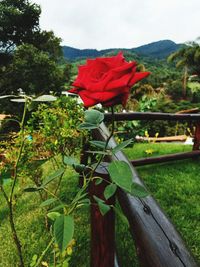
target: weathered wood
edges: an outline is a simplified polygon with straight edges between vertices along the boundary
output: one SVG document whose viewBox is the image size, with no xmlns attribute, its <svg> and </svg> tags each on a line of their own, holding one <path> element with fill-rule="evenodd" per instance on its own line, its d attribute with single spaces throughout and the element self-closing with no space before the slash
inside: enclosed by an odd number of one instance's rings
<svg viewBox="0 0 200 267">
<path fill-rule="evenodd" d="M 170 161 L 179 160 L 187 159 L 191 158 L 195 158 L 200 156 L 200 151 L 196 150 L 198 151 L 194 151 L 181 153 L 170 154 L 156 157 L 140 158 L 142 159 L 131 160 L 131 162 L 133 165 L 134 166 L 140 166 L 157 163 L 162 163 Z"/>
<path fill-rule="evenodd" d="M 104 181 L 99 185 L 95 185 L 95 181 L 90 184 L 90 193 L 92 205 L 91 206 L 91 263 L 90 267 L 111 267 L 118 266 L 115 257 L 115 215 L 113 210 L 111 209 L 106 215 L 102 216 L 99 210 L 98 204 L 94 201 L 93 196 L 94 195 L 102 199 L 104 199 L 103 193 L 105 188 L 108 184 L 105 180 L 110 180 L 109 177 L 103 166 L 99 166 L 94 176 L 103 177 Z M 115 205 L 115 196 L 109 199 L 106 203 L 110 205 Z"/>
<path fill-rule="evenodd" d="M 144 137 L 140 136 L 136 137 L 136 140 L 138 141 L 142 140 L 140 141 L 158 142 L 182 142 L 186 141 L 187 137 L 186 135 L 176 135 L 178 136 L 173 136 L 157 137 Z"/>
<path fill-rule="evenodd" d="M 200 114 L 175 114 L 171 113 L 145 112 L 128 112 L 124 113 L 118 113 L 114 114 L 114 117 L 115 121 L 120 121 L 139 120 L 167 120 L 172 121 L 170 120 L 187 121 L 200 121 Z M 105 117 L 104 121 L 111 121 L 112 114 L 110 113 L 105 113 Z"/>
<path fill-rule="evenodd" d="M 194 136 L 194 141 L 193 150 L 199 150 L 200 148 L 200 123 L 196 123 L 195 131 Z"/>
<path fill-rule="evenodd" d="M 146 267 L 196 267 L 198 266 L 194 259 L 191 255 L 177 231 L 175 229 L 173 225 L 161 209 L 152 196 L 149 196 L 144 199 L 133 197 L 122 190 L 118 190 L 118 198 L 124 213 L 128 218 L 132 234 L 135 240 L 136 249 L 140 262 L 141 266 Z M 134 182 L 143 185 L 142 181 L 139 177 L 135 169 L 122 152 L 117 152 L 112 159 L 115 160 L 121 160 L 127 162 L 130 166 L 133 176 Z M 101 124 L 101 130 L 93 132 L 97 140 L 103 140 L 110 136 L 104 124 Z M 109 143 L 109 147 L 115 147 L 116 144 L 112 138 Z"/>
<path fill-rule="evenodd" d="M 176 114 L 181 114 L 194 113 L 198 113 L 200 111 L 198 107 L 196 108 L 195 108 L 183 110 L 176 112 Z"/>
</svg>

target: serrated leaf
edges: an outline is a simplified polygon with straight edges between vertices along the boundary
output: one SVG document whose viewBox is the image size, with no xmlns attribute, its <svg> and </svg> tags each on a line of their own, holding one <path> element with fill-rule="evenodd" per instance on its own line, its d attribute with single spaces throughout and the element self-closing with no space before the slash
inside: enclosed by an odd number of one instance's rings
<svg viewBox="0 0 200 267">
<path fill-rule="evenodd" d="M 115 193 L 117 188 L 116 184 L 112 184 L 114 183 L 107 185 L 104 191 L 104 196 L 106 200 L 113 196 Z"/>
<path fill-rule="evenodd" d="M 74 232 L 74 221 L 73 217 L 69 215 L 65 216 L 66 215 L 60 215 L 56 220 L 54 224 L 54 236 L 60 250 L 62 252 L 64 251 L 71 240 L 72 240 Z"/>
<path fill-rule="evenodd" d="M 59 169 L 51 175 L 47 177 L 46 178 L 43 182 L 42 184 L 43 188 L 45 186 L 55 179 L 63 174 L 65 170 L 64 168 L 61 168 Z"/>
<path fill-rule="evenodd" d="M 49 212 L 47 215 L 47 217 L 54 221 L 61 215 L 59 212 Z"/>
<path fill-rule="evenodd" d="M 63 161 L 65 165 L 73 166 L 74 165 L 78 164 L 77 160 L 73 157 L 68 156 L 64 156 L 64 157 Z"/>
<path fill-rule="evenodd" d="M 119 144 L 115 147 L 112 149 L 112 153 L 114 154 L 118 152 L 119 151 L 120 151 L 126 147 L 134 141 L 132 139 L 128 139 L 130 140 L 127 140 Z"/>
<path fill-rule="evenodd" d="M 90 123 L 95 125 L 99 125 L 104 119 L 104 114 L 97 110 L 92 109 L 90 110 L 85 111 L 85 122 Z"/>
<path fill-rule="evenodd" d="M 107 143 L 103 141 L 99 141 L 93 140 L 95 141 L 90 141 L 90 145 L 91 144 L 99 148 L 100 148 L 104 149 L 106 144 Z"/>
<path fill-rule="evenodd" d="M 133 196 L 142 198 L 148 196 L 149 194 L 146 189 L 142 186 L 136 183 L 133 183 L 131 187 L 131 195 L 133 195 Z"/>
<path fill-rule="evenodd" d="M 112 161 L 114 162 L 110 163 L 108 167 L 108 171 L 112 181 L 117 184 L 117 185 L 123 189 L 127 190 L 126 191 L 131 193 L 132 179 L 132 174 L 129 164 L 124 161 Z"/>
<path fill-rule="evenodd" d="M 44 207 L 49 205 L 57 201 L 57 199 L 55 198 L 51 198 L 49 199 L 48 199 L 40 204 L 40 207 Z"/>
<path fill-rule="evenodd" d="M 84 130 L 82 129 L 90 130 L 98 128 L 98 125 L 86 122 L 84 122 L 82 123 L 78 126 L 79 131 L 80 130 Z"/>
</svg>

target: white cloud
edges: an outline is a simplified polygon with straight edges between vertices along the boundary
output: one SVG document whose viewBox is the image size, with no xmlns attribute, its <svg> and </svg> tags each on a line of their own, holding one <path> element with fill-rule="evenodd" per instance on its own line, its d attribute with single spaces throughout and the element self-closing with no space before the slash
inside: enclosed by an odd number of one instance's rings
<svg viewBox="0 0 200 267">
<path fill-rule="evenodd" d="M 63 39 L 63 44 L 81 48 L 97 48 L 99 49 L 113 47 L 134 47 L 154 41 L 165 39 L 170 39 L 178 42 L 182 42 L 196 39 L 200 34 L 199 20 L 200 0 L 194 0 L 187 1 L 177 0 L 170 0 L 166 1 L 158 0 L 145 0 L 141 1 L 131 0 L 67 0 L 59 0 L 55 1 L 45 0 L 33 0 L 33 2 L 40 4 L 42 8 L 41 23 L 41 28 L 49 30 L 53 30 L 55 34 Z"/>
</svg>

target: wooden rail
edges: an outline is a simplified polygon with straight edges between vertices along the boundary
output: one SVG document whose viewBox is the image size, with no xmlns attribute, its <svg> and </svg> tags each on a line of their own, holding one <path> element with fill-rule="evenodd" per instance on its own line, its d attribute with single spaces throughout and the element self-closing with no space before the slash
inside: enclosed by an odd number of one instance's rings
<svg viewBox="0 0 200 267">
<path fill-rule="evenodd" d="M 133 160 L 131 160 L 131 162 L 133 165 L 134 166 L 139 166 L 151 164 L 158 163 L 162 163 L 170 161 L 179 160 L 187 159 L 192 158 L 196 158 L 200 156 L 200 150 L 198 150 L 194 151 L 181 153 L 170 154 L 162 156 L 154 157 L 150 157 Z"/>
<path fill-rule="evenodd" d="M 134 197 L 119 189 L 117 195 L 124 213 L 128 219 L 133 237 L 135 241 L 136 250 L 142 267 L 196 267 L 198 266 L 194 259 L 186 247 L 183 241 L 173 225 L 161 209 L 152 196 L 149 196 L 143 199 Z M 142 181 L 139 177 L 135 169 L 122 152 L 117 152 L 114 157 L 108 159 L 111 160 L 121 160 L 127 162 L 130 166 L 132 173 L 134 182 L 143 185 Z M 104 124 L 101 124 L 101 130 L 93 130 L 93 136 L 97 140 L 106 140 L 109 135 L 108 131 Z M 111 139 L 109 143 L 110 148 L 116 146 L 114 139 Z M 91 267 L 101 267 L 101 265 L 94 265 Z M 104 265 L 102 266 L 110 267 L 114 265 Z M 97 236 L 95 238 L 99 238 L 96 232 Z M 109 253 L 108 251 L 104 253 Z"/>
<path fill-rule="evenodd" d="M 170 120 L 187 121 L 196 121 L 200 122 L 200 114 L 179 114 L 167 113 L 163 113 L 153 112 L 155 113 L 149 112 L 126 112 L 124 113 L 118 113 L 114 114 L 114 120 L 117 121 L 139 120 L 167 120 L 172 121 Z M 107 122 L 107 121 L 111 121 L 112 117 L 112 114 L 110 113 L 105 113 L 105 117 L 104 121 Z"/>
</svg>

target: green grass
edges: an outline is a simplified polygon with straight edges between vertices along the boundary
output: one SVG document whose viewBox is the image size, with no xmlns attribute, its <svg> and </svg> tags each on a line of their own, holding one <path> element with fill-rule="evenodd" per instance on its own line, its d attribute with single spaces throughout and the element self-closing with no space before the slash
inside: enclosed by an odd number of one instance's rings
<svg viewBox="0 0 200 267">
<path fill-rule="evenodd" d="M 171 163 L 145 166 L 137 168 L 139 174 L 143 179 L 149 190 L 157 200 L 176 226 L 197 259 L 200 260 L 200 225 L 199 221 L 200 215 L 200 188 L 199 177 L 200 169 L 199 160 L 184 160 Z M 40 200 L 37 193 L 26 193 L 21 196 L 22 188 L 30 185 L 30 181 L 23 179 L 18 186 L 15 193 L 18 200 L 15 209 L 15 215 L 17 230 L 19 234 L 25 259 L 25 266 L 29 266 L 32 256 L 35 254 L 39 255 L 45 248 L 50 239 L 50 235 L 45 228 L 45 223 L 42 210 L 39 208 Z M 84 208 L 76 212 L 75 217 L 76 224 L 75 229 L 75 236 L 76 244 L 72 255 L 70 267 L 89 267 L 89 261 L 90 233 L 89 220 L 89 208 Z M 17 257 L 15 248 L 12 240 L 7 216 L 8 214 L 6 206 L 1 194 L 0 195 L 0 267 L 13 267 L 17 266 Z M 128 227 L 117 217 L 116 236 L 119 258 L 122 265 L 128 267 L 137 266 L 137 260 L 135 259 L 134 246 Z M 132 148 L 125 149 L 125 153 L 132 159 L 145 156 L 145 150 L 150 149 L 154 150 L 154 155 L 186 151 L 190 151 L 191 147 L 178 144 L 137 144 Z M 72 170 L 68 170 L 63 180 L 61 187 L 61 197 L 67 201 L 72 199 L 78 189 L 78 177 Z M 51 167 L 46 163 L 43 169 L 45 176 L 51 171 Z M 52 254 L 48 253 L 44 259 L 48 262 L 52 259 Z"/>
<path fill-rule="evenodd" d="M 182 236 L 186 243 L 198 260 L 200 260 L 200 185 L 199 180 L 200 168 L 199 159 L 195 160 L 191 159 L 161 164 L 155 164 L 147 166 L 142 166 L 137 168 L 140 177 L 142 177 L 147 187 L 154 197 L 156 198 L 163 209 L 171 219 Z M 126 153 L 129 159 L 134 159 L 144 157 L 145 154 L 145 150 L 150 148 L 156 151 L 154 156 L 158 155 L 170 153 L 191 151 L 191 146 L 175 144 L 137 144 L 131 149 L 126 149 Z"/>
</svg>

